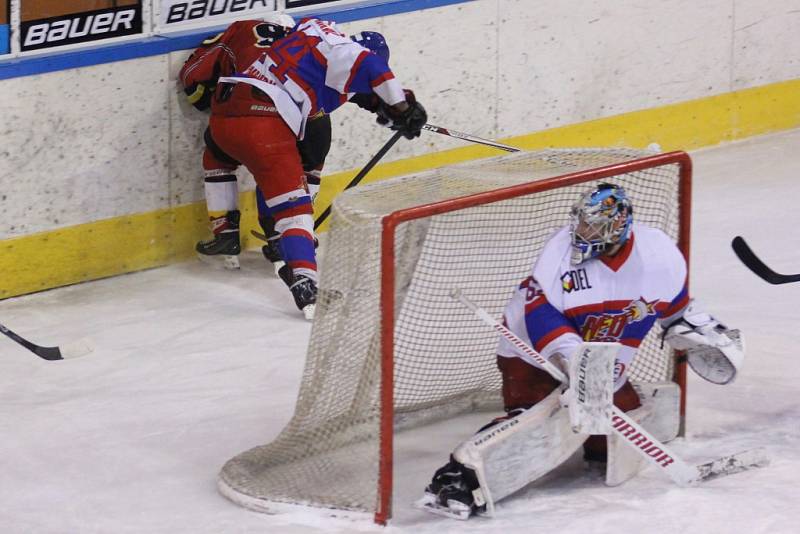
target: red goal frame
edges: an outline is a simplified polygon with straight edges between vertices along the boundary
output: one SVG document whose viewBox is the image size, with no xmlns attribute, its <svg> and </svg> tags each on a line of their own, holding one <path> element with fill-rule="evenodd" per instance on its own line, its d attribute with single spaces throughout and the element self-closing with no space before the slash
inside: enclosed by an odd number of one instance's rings
<svg viewBox="0 0 800 534">
<path fill-rule="evenodd" d="M 376 523 L 385 524 L 391 516 L 391 502 L 393 483 L 394 357 L 395 257 L 394 248 L 396 227 L 401 223 L 448 212 L 509 199 L 520 196 L 661 166 L 675 164 L 679 165 L 679 179 L 678 192 L 680 201 L 678 246 L 689 264 L 689 253 L 691 213 L 691 188 L 692 162 L 688 154 L 681 150 L 563 175 L 528 183 L 396 211 L 383 218 L 381 242 L 381 403 L 379 477 L 378 501 L 374 518 Z M 686 402 L 686 361 L 679 358 L 676 364 L 674 380 L 681 387 L 680 416 L 681 424 L 680 435 L 684 434 Z"/>
</svg>

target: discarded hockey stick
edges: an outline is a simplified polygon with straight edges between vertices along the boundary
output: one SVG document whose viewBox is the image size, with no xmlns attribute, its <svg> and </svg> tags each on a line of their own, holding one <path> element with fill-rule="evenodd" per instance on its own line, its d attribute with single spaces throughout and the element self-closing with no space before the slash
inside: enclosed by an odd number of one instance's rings
<svg viewBox="0 0 800 534">
<path fill-rule="evenodd" d="M 509 152 L 519 152 L 521 149 L 482 138 L 468 134 L 429 124 L 425 124 L 421 129 L 472 142 L 500 149 Z"/>
<path fill-rule="evenodd" d="M 682 487 L 690 486 L 711 478 L 728 475 L 745 470 L 751 467 L 759 467 L 768 465 L 769 461 L 763 449 L 758 448 L 745 451 L 695 466 L 690 465 L 679 458 L 635 421 L 614 406 L 611 417 L 611 425 L 614 431 L 622 437 L 626 443 L 635 449 L 648 461 L 668 474 L 676 484 Z M 498 321 L 491 317 L 487 312 L 465 297 L 460 289 L 452 289 L 450 296 L 459 301 L 485 323 L 492 327 L 515 346 L 533 359 L 555 378 L 563 383 L 567 383 L 567 378 L 562 371 L 528 345 Z"/>
<path fill-rule="evenodd" d="M 776 285 L 800 281 L 800 274 L 785 275 L 777 273 L 771 269 L 759 259 L 741 236 L 736 236 L 732 241 L 731 245 L 735 253 L 745 266 L 758 276 L 769 283 Z"/>
<path fill-rule="evenodd" d="M 344 188 L 346 190 L 351 188 L 358 184 L 367 174 L 403 135 L 403 132 L 397 131 L 383 146 L 364 167 Z M 327 218 L 331 214 L 332 204 L 325 209 L 315 221 L 314 225 L 314 229 L 317 229 Z"/>
<path fill-rule="evenodd" d="M 76 358 L 87 354 L 93 350 L 88 340 L 84 339 L 59 347 L 45 347 L 35 344 L 20 336 L 0 323 L 0 331 L 7 336 L 32 352 L 41 358 L 50 361 L 61 360 L 65 359 Z"/>
</svg>

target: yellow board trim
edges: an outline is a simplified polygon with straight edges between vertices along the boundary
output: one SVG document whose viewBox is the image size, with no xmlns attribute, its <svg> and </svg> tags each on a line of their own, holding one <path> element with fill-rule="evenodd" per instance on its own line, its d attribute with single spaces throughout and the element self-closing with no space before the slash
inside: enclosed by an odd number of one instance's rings
<svg viewBox="0 0 800 534">
<path fill-rule="evenodd" d="M 204 202 L 104 220 L 0 241 L 0 299 L 71 284 L 169 264 L 193 257 L 195 241 L 208 235 L 208 218 Z M 689 150 L 758 135 L 800 127 L 800 79 L 797 79 L 656 108 L 628 113 L 501 140 L 504 143 L 527 150 L 555 147 L 645 146 L 655 141 L 666 151 L 676 149 Z M 477 145 L 465 147 L 382 164 L 375 167 L 362 184 L 460 162 L 499 154 L 497 150 Z M 318 212 L 325 208 L 354 176 L 355 170 L 325 176 L 316 204 Z M 252 191 L 241 195 L 243 247 L 255 247 L 258 243 L 248 232 L 257 225 Z M 382 140 L 375 140 L 376 151 Z"/>
</svg>

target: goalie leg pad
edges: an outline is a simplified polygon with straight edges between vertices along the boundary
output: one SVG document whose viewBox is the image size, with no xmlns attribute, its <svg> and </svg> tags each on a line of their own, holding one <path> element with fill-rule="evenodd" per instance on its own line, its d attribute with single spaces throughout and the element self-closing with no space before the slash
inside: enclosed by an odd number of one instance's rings
<svg viewBox="0 0 800 534">
<path fill-rule="evenodd" d="M 669 442 L 678 436 L 680 425 L 680 388 L 673 382 L 661 383 L 637 383 L 633 385 L 642 403 L 640 407 L 626 413 L 639 424 L 661 442 Z M 606 485 L 611 486 L 618 486 L 636 475 L 644 467 L 644 458 L 619 435 L 615 433 L 608 436 L 608 461 L 606 469 Z"/>
<path fill-rule="evenodd" d="M 543 476 L 568 459 L 581 445 L 588 435 L 584 433 L 573 433 L 568 412 L 560 406 L 560 390 L 555 390 L 541 402 L 510 419 L 485 429 L 457 447 L 453 453 L 453 459 L 475 472 L 488 515 L 494 515 L 494 503 Z"/>
</svg>

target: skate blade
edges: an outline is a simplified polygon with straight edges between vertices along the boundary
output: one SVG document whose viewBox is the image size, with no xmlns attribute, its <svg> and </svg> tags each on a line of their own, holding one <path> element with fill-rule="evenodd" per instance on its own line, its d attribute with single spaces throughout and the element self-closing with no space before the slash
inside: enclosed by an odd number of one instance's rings
<svg viewBox="0 0 800 534">
<path fill-rule="evenodd" d="M 469 519 L 471 515 L 471 508 L 458 501 L 448 500 L 448 506 L 441 505 L 436 499 L 435 495 L 427 494 L 414 503 L 414 507 L 428 512 L 437 515 L 452 519 L 464 521 Z"/>
<path fill-rule="evenodd" d="M 236 270 L 240 269 L 240 263 L 237 255 L 208 255 L 197 253 L 197 257 L 205 264 L 218 268 L 222 268 L 226 270 Z"/>
<path fill-rule="evenodd" d="M 279 260 L 272 263 L 273 268 L 276 276 L 283 278 L 281 275 L 280 270 L 286 265 L 284 261 L 280 260 Z"/>
<path fill-rule="evenodd" d="M 314 304 L 308 304 L 302 309 L 305 319 L 310 320 L 308 321 L 313 321 L 314 318 L 316 305 Z"/>
</svg>

